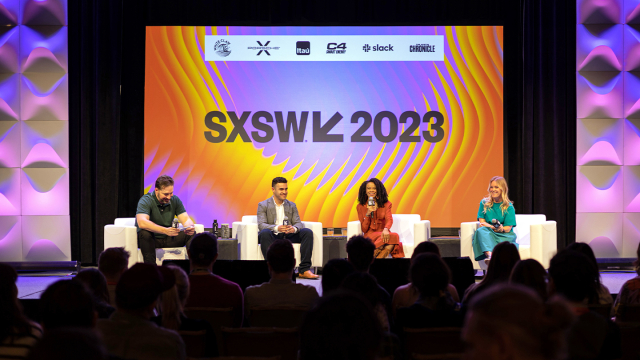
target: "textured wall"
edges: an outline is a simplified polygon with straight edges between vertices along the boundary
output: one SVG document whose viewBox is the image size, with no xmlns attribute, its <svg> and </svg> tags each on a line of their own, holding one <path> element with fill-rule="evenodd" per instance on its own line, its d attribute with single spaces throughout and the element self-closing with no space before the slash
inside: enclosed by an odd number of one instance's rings
<svg viewBox="0 0 640 360">
<path fill-rule="evenodd" d="M 576 51 L 577 83 L 577 215 L 577 241 L 589 243 L 598 257 L 634 257 L 640 240 L 640 0 L 577 0 L 577 47 Z"/>
<path fill-rule="evenodd" d="M 0 0 L 0 261 L 41 260 L 70 260 L 68 119 L 67 0 Z"/>
</svg>

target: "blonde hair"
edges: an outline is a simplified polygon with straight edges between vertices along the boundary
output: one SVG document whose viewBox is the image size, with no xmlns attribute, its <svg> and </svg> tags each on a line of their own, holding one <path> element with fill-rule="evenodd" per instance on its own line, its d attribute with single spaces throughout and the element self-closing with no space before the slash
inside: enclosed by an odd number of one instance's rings
<svg viewBox="0 0 640 360">
<path fill-rule="evenodd" d="M 499 176 L 495 176 L 489 181 L 488 191 L 488 195 L 483 199 L 484 207 L 483 212 L 485 215 L 487 211 L 493 206 L 494 202 L 490 192 L 491 187 L 491 183 L 495 181 L 502 192 L 501 196 L 503 201 L 500 207 L 503 215 L 506 212 L 509 206 L 514 203 L 510 200 L 508 196 L 508 186 L 506 181 L 503 177 Z"/>
<path fill-rule="evenodd" d="M 181 324 L 181 320 L 180 318 L 183 313 L 184 306 L 189 293 L 189 280 L 187 274 L 178 266 L 171 264 L 166 267 L 174 272 L 176 281 L 175 285 L 170 289 L 162 293 L 160 300 L 160 305 L 162 320 L 162 327 L 173 330 L 178 330 Z"/>
</svg>

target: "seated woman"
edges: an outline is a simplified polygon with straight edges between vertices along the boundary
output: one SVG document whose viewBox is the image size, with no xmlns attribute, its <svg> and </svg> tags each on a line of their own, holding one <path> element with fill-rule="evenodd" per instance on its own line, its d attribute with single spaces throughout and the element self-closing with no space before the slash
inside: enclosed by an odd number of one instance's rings
<svg viewBox="0 0 640 360">
<path fill-rule="evenodd" d="M 517 237 L 513 230 L 516 225 L 515 210 L 508 196 L 508 188 L 505 178 L 498 176 L 494 176 L 490 181 L 488 189 L 489 193 L 480 203 L 477 217 L 481 227 L 474 233 L 472 242 L 475 260 L 478 261 L 490 259 L 493 249 L 498 243 L 506 241 L 515 244 L 517 249 L 518 245 L 516 242 Z M 494 220 L 500 226 L 494 227 Z"/>
<path fill-rule="evenodd" d="M 358 198 L 359 203 L 356 207 L 358 215 L 358 219 L 361 223 L 361 228 L 363 235 L 371 240 L 374 244 L 376 248 L 374 255 L 375 258 L 386 258 L 390 253 L 393 258 L 400 258 L 404 257 L 404 253 L 402 245 L 399 240 L 399 235 L 389 231 L 393 223 L 392 212 L 392 204 L 388 199 L 387 191 L 381 181 L 376 178 L 371 178 L 370 180 L 363 182 L 360 188 Z M 373 205 L 368 204 L 369 197 L 373 199 Z"/>
</svg>

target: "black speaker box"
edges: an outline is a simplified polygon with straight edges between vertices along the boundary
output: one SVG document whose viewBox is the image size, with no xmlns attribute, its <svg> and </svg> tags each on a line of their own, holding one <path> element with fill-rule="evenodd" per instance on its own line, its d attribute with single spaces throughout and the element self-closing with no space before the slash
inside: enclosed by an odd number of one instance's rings
<svg viewBox="0 0 640 360">
<path fill-rule="evenodd" d="M 392 295 L 396 288 L 409 282 L 410 258 L 398 258 L 396 259 L 375 259 L 370 268 L 370 274 L 375 277 L 380 285 Z M 467 257 L 444 257 L 443 259 L 450 269 L 452 275 L 452 279 L 451 283 L 455 286 L 461 299 L 468 287 L 475 282 L 475 274 L 471 260 Z"/>
<path fill-rule="evenodd" d="M 244 292 L 247 287 L 261 284 L 270 280 L 270 276 L 266 260 L 217 260 L 214 264 L 212 271 L 215 274 L 227 280 L 237 283 Z M 164 260 L 163 265 L 171 263 L 179 266 L 189 274 L 190 268 L 189 260 Z M 293 279 L 295 282 L 295 273 Z"/>
</svg>

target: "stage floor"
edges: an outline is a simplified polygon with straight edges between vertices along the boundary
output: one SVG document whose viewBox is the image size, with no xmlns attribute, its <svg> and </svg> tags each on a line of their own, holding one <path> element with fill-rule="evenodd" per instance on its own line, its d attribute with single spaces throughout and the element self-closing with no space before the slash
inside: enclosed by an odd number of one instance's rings
<svg viewBox="0 0 640 360">
<path fill-rule="evenodd" d="M 26 275 L 20 275 L 17 282 L 18 290 L 18 297 L 22 299 L 39 299 L 42 293 L 50 284 L 62 279 L 72 278 L 72 275 L 63 273 L 52 273 L 52 274 Z M 601 273 L 602 279 L 605 286 L 607 286 L 612 294 L 617 294 L 624 282 L 636 276 L 636 272 L 622 271 L 607 271 Z M 322 295 L 321 279 L 317 280 L 298 279 L 297 282 L 315 287 L 320 295 Z"/>
</svg>

